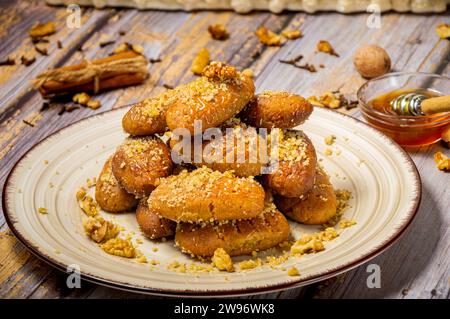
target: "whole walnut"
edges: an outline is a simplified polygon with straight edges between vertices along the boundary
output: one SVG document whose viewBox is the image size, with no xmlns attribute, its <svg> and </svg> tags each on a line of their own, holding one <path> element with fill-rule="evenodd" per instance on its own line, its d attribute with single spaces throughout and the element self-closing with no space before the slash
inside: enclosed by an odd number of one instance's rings
<svg viewBox="0 0 450 319">
<path fill-rule="evenodd" d="M 374 45 L 368 45 L 359 48 L 354 55 L 353 60 L 355 66 L 357 70 L 363 77 L 368 78 L 372 78 L 380 76 L 390 71 L 391 67 L 391 60 L 387 52 L 382 48 L 378 46 Z"/>
</svg>

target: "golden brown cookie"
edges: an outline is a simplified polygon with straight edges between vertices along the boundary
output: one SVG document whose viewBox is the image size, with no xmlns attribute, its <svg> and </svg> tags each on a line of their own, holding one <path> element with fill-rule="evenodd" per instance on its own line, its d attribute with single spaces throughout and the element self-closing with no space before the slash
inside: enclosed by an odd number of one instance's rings
<svg viewBox="0 0 450 319">
<path fill-rule="evenodd" d="M 203 167 L 190 172 L 184 171 L 177 175 L 162 179 L 159 186 L 149 195 L 149 207 L 159 215 L 174 221 L 197 222 L 215 220 L 219 221 L 255 217 L 263 212 L 265 191 L 260 184 L 250 178 L 239 178 L 235 176 L 230 172 L 223 173 Z"/>
<path fill-rule="evenodd" d="M 145 136 L 159 133 L 163 133 L 167 130 L 167 126 L 165 116 L 168 107 L 173 104 L 176 98 L 175 90 L 169 90 L 154 98 L 146 99 L 132 106 L 130 110 L 125 115 L 122 120 L 122 124 L 124 131 L 134 136 Z"/>
<path fill-rule="evenodd" d="M 223 122 L 239 113 L 254 95 L 254 87 L 253 80 L 239 72 L 233 67 L 221 62 L 213 62 L 204 69 L 203 76 L 189 83 L 176 88 L 177 94 L 177 99 L 175 103 L 168 108 L 166 115 L 166 121 L 168 126 L 172 131 L 178 128 L 187 128 L 191 134 L 194 134 L 194 120 L 200 121 L 202 132 L 211 127 L 219 127 Z"/>
<path fill-rule="evenodd" d="M 155 239 L 172 236 L 175 233 L 176 223 L 172 221 L 165 218 L 160 217 L 155 213 L 148 207 L 147 198 L 140 199 L 140 201 L 138 206 L 136 210 L 136 218 L 141 230 L 144 234 L 146 236 L 151 239 Z"/>
<path fill-rule="evenodd" d="M 221 131 L 223 135 L 220 137 L 216 137 L 210 141 L 203 142 L 203 153 L 202 162 L 196 166 L 204 165 L 214 170 L 224 172 L 232 170 L 236 176 L 245 177 L 261 175 L 263 168 L 268 162 L 268 147 L 266 138 L 258 133 L 257 129 L 248 126 L 238 121 L 235 124 L 228 127 L 223 127 Z"/>
<path fill-rule="evenodd" d="M 313 187 L 316 170 L 317 159 L 315 150 L 313 144 L 303 132 L 294 130 L 286 130 L 279 139 L 278 147 L 279 161 L 278 166 L 274 172 L 262 176 L 263 184 L 275 193 L 287 197 L 300 197 L 305 194 Z"/>
<path fill-rule="evenodd" d="M 250 219 L 235 221 L 231 221 L 218 225 L 207 223 L 204 225 L 200 225 L 189 223 L 182 223 L 178 224 L 175 237 L 176 244 L 181 248 L 183 252 L 200 257 L 208 257 L 213 256 L 215 249 L 222 248 L 231 256 L 250 254 L 254 251 L 262 251 L 274 247 L 288 239 L 290 230 L 289 225 L 286 219 L 281 213 L 277 211 L 273 203 L 271 208 L 261 216 Z"/>
<path fill-rule="evenodd" d="M 127 138 L 124 143 L 117 148 L 112 160 L 112 170 L 114 175 L 122 186 L 129 192 L 138 197 L 148 196 L 156 186 L 158 179 L 170 175 L 173 165 L 168 147 L 158 138 L 152 137 Z"/>
<path fill-rule="evenodd" d="M 301 223 L 308 224 L 324 224 L 336 215 L 337 207 L 337 202 L 333 187 L 326 172 L 322 169 L 318 167 L 313 189 L 307 194 L 301 198 L 290 198 L 279 196 L 275 196 L 275 203 L 280 210 L 290 218 Z"/>
<path fill-rule="evenodd" d="M 311 114 L 313 110 L 312 106 L 307 100 L 300 96 L 292 93 L 284 92 L 275 92 L 267 91 L 255 96 L 249 104 L 247 105 L 239 116 L 249 125 L 260 128 L 281 128 L 283 129 L 292 128 L 305 122 Z"/>
<path fill-rule="evenodd" d="M 135 208 L 138 202 L 134 195 L 131 194 L 121 187 L 112 172 L 112 157 L 109 157 L 105 163 L 96 183 L 95 194 L 95 198 L 100 207 L 104 210 L 109 212 L 116 213 L 131 210 Z"/>
</svg>

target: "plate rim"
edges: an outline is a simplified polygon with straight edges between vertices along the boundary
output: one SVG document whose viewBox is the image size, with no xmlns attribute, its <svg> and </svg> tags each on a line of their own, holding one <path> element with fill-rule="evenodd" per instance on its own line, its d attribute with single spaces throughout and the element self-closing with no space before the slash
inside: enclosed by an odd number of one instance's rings
<svg viewBox="0 0 450 319">
<path fill-rule="evenodd" d="M 350 120 L 364 126 L 378 136 L 387 140 L 393 147 L 397 149 L 412 169 L 411 172 L 415 179 L 415 183 L 418 191 L 414 199 L 414 203 L 410 210 L 406 213 L 407 218 L 399 228 L 395 230 L 394 234 L 385 240 L 377 247 L 372 251 L 363 255 L 355 260 L 342 265 L 334 269 L 304 278 L 293 281 L 253 288 L 205 290 L 201 291 L 189 289 L 163 289 L 140 286 L 115 281 L 81 271 L 81 279 L 104 286 L 130 292 L 173 297 L 234 297 L 247 295 L 268 293 L 297 288 L 320 281 L 331 278 L 355 268 L 369 261 L 382 253 L 392 246 L 406 231 L 416 216 L 420 206 L 422 198 L 422 183 L 420 175 L 416 165 L 407 152 L 398 144 L 390 138 L 364 122 L 350 115 L 339 112 L 335 110 L 320 108 L 321 110 Z M 7 204 L 8 200 L 8 194 L 7 190 L 11 187 L 12 180 L 19 165 L 34 149 L 52 137 L 61 133 L 67 129 L 82 122 L 106 115 L 108 113 L 118 112 L 131 105 L 125 105 L 120 107 L 104 111 L 78 120 L 63 127 L 56 130 L 33 145 L 25 152 L 20 156 L 11 169 L 3 185 L 2 198 L 2 208 L 4 217 L 7 225 L 16 238 L 34 255 L 54 268 L 66 273 L 67 265 L 60 262 L 47 255 L 32 244 L 17 230 L 13 221 Z"/>
</svg>

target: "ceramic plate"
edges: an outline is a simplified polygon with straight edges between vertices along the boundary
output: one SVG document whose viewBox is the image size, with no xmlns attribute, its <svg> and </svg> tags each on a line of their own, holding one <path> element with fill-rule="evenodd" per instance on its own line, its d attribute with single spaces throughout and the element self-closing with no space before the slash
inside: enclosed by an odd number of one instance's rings
<svg viewBox="0 0 450 319">
<path fill-rule="evenodd" d="M 319 281 L 349 270 L 371 259 L 391 245 L 403 232 L 413 219 L 419 205 L 421 194 L 421 184 L 416 168 L 407 154 L 391 140 L 365 124 L 348 116 L 329 110 L 316 108 L 311 117 L 301 128 L 309 135 L 315 146 L 319 157 L 330 175 L 335 188 L 351 190 L 353 197 L 350 202 L 351 207 L 345 211 L 345 218 L 357 220 L 357 224 L 344 230 L 338 238 L 326 244 L 326 251 L 289 259 L 286 263 L 275 268 L 265 266 L 242 272 L 179 273 L 168 269 L 168 265 L 175 261 L 190 264 L 194 261 L 181 253 L 171 242 L 153 242 L 142 237 L 133 214 L 114 215 L 102 212 L 103 216 L 123 226 L 126 233 L 135 232 L 134 239 L 142 238 L 143 242 L 138 248 L 151 260 L 159 260 L 159 265 L 140 264 L 135 261 L 106 254 L 84 234 L 82 223 L 83 214 L 77 204 L 75 197 L 76 189 L 86 184 L 87 179 L 98 175 L 105 160 L 123 140 L 125 136 L 121 128 L 121 119 L 126 109 L 114 110 L 82 120 L 57 132 L 35 146 L 18 162 L 8 178 L 3 192 L 3 208 L 8 224 L 16 236 L 35 254 L 54 266 L 65 271 L 68 265 L 78 264 L 84 279 L 118 288 L 142 292 L 169 295 L 237 295 L 261 293 L 295 287 Z M 293 237 L 319 230 L 314 226 L 306 226 L 291 222 Z M 324 144 L 324 138 L 332 134 L 337 136 L 336 142 L 331 146 Z M 286 270 L 295 265 L 300 272 L 300 276 L 288 276 Z M 38 207 L 47 207 L 48 214 L 38 214 Z M 324 153 L 327 148 L 333 149 L 333 155 L 325 157 Z M 234 259 L 238 260 L 251 258 L 247 256 Z"/>
</svg>

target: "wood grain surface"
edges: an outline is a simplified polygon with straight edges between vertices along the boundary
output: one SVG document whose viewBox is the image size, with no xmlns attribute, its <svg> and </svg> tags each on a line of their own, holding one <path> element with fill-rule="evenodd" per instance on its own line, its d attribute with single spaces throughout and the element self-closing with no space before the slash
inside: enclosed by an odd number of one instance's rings
<svg viewBox="0 0 450 319">
<path fill-rule="evenodd" d="M 277 15 L 262 12 L 249 15 L 240 15 L 229 12 L 201 12 L 193 13 L 105 9 L 107 10 L 82 9 L 82 28 L 69 29 L 66 24 L 68 13 L 65 7 L 48 7 L 41 1 L 12 1 L 0 0 L 0 61 L 13 56 L 18 62 L 23 54 L 34 52 L 27 30 L 37 22 L 56 21 L 58 32 L 51 36 L 48 57 L 36 54 L 36 62 L 27 67 L 22 65 L 0 66 L 0 190 L 14 163 L 34 144 L 60 128 L 93 114 L 135 102 L 163 91 L 166 84 L 172 86 L 192 80 L 193 76 L 189 69 L 192 59 L 202 47 L 209 48 L 213 59 L 227 61 L 241 68 L 250 68 L 254 71 L 257 90 L 287 90 L 308 96 L 338 89 L 354 100 L 357 88 L 365 82 L 354 70 L 351 60 L 356 48 L 367 43 L 375 43 L 384 47 L 392 57 L 394 71 L 419 71 L 450 75 L 450 41 L 439 39 L 433 30 L 439 23 L 450 23 L 450 12 L 438 15 L 382 14 L 381 29 L 370 29 L 366 26 L 367 14 L 344 15 L 333 13 L 310 15 L 302 13 L 288 13 Z M 416 219 L 404 235 L 387 251 L 370 262 L 381 266 L 381 288 L 369 289 L 366 284 L 368 274 L 365 265 L 329 280 L 302 288 L 257 296 L 253 298 L 450 298 L 450 175 L 437 170 L 431 156 L 438 150 L 450 155 L 439 143 L 428 147 L 408 149 L 421 174 L 423 186 L 423 199 Z M 41 111 L 43 100 L 30 84 L 31 79 L 47 69 L 108 55 L 116 45 L 124 41 L 143 46 L 149 58 L 161 58 L 162 62 L 151 64 L 149 79 L 142 85 L 103 93 L 97 97 L 103 104 L 96 112 L 85 108 L 58 115 L 64 104 L 54 102 L 46 111 Z M 83 281 L 81 289 L 68 289 L 65 284 L 66 275 L 52 268 L 30 254 L 22 244 L 18 242 L 8 229 L 2 213 L 0 217 L 0 298 L 155 298 L 107 288 Z M 304 38 L 288 42 L 280 48 L 262 46 L 253 33 L 260 25 L 277 32 L 287 27 L 297 28 L 300 23 Z M 290 58 L 302 53 L 305 62 L 326 66 L 313 73 L 280 63 L 279 59 Z M 206 29 L 212 23 L 223 23 L 231 33 L 230 39 L 222 42 L 211 39 Z M 341 57 L 336 57 L 316 52 L 316 43 L 320 40 L 329 40 Z M 116 44 L 100 47 L 98 43 L 113 39 Z M 353 116 L 360 117 L 359 109 L 350 111 Z M 57 40 L 61 41 L 62 48 L 57 47 Z"/>
</svg>

